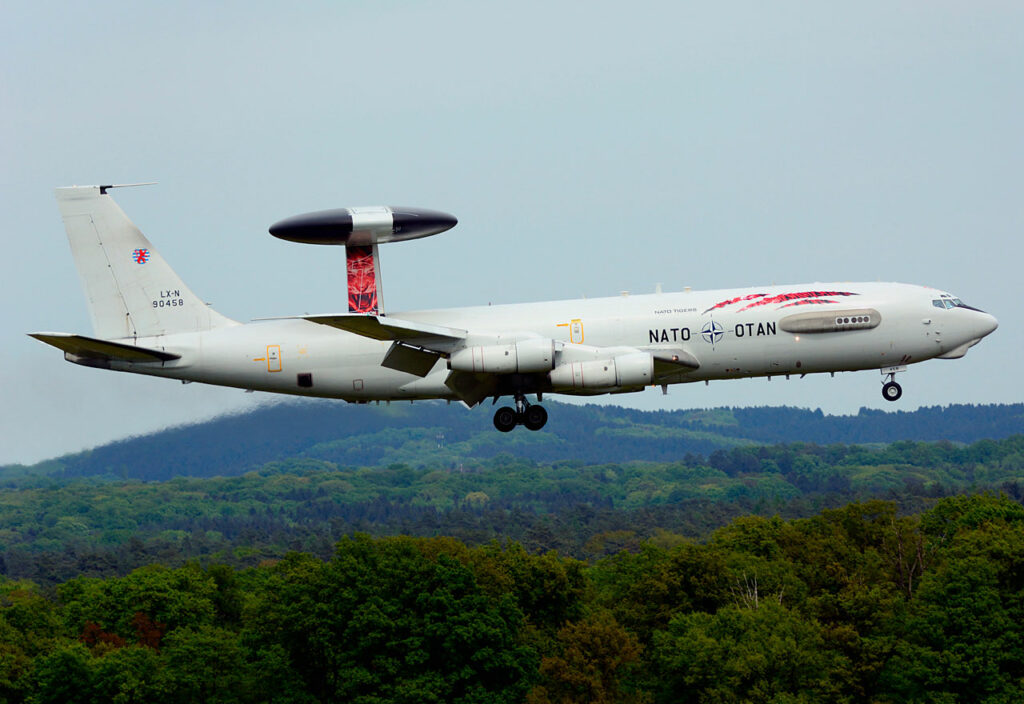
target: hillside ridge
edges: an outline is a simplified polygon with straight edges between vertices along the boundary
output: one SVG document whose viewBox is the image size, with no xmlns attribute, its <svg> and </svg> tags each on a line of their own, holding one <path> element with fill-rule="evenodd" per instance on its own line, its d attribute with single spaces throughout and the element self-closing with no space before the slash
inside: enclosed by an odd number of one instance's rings
<svg viewBox="0 0 1024 704">
<path fill-rule="evenodd" d="M 1003 439 L 1024 430 L 1024 404 L 931 406 L 911 411 L 885 411 L 863 408 L 855 415 L 827 415 L 818 410 L 787 407 L 728 408 L 645 411 L 614 406 L 574 405 L 548 402 L 552 419 L 542 432 L 499 434 L 492 429 L 489 414 L 437 402 L 365 406 L 325 401 L 284 402 L 125 439 L 28 466 L 8 465 L 0 468 L 0 480 L 38 476 L 61 478 L 104 476 L 123 479 L 164 480 L 179 476 L 202 477 L 240 475 L 274 461 L 297 457 L 328 461 L 341 466 L 385 466 L 401 462 L 416 467 L 452 467 L 464 462 L 486 460 L 504 453 L 539 462 L 570 460 L 582 462 L 673 461 L 749 444 L 808 443 L 876 444 L 905 440 L 968 443 L 983 439 Z"/>
</svg>

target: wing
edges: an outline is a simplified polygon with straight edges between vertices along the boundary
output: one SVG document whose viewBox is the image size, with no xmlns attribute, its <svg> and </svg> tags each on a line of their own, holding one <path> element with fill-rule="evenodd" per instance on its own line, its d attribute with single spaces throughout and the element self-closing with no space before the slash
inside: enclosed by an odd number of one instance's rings
<svg viewBox="0 0 1024 704">
<path fill-rule="evenodd" d="M 377 315 L 314 315 L 301 317 L 308 321 L 332 327 L 372 339 L 393 342 L 382 362 L 382 366 L 423 377 L 431 372 L 440 358 L 447 358 L 467 345 L 468 331 L 461 329 Z M 609 358 L 628 353 L 645 352 L 652 356 L 652 381 L 660 384 L 662 379 L 669 380 L 699 368 L 699 362 L 692 354 L 681 348 L 674 347 L 624 348 L 596 348 L 570 345 L 566 348 L 560 346 L 558 350 L 580 349 L 582 360 Z M 503 374 L 477 370 L 452 370 L 444 383 L 471 406 L 489 396 L 500 394 L 507 384 L 503 384 Z M 542 377 L 536 381 L 543 388 L 547 373 L 540 370 L 519 370 L 527 375 Z"/>
<path fill-rule="evenodd" d="M 452 349 L 462 344 L 467 334 L 465 330 L 375 315 L 314 315 L 302 317 L 308 321 L 332 327 L 376 340 L 392 341 L 392 345 L 382 362 L 382 366 L 424 377 L 432 370 L 438 359 L 448 355 Z"/>
</svg>

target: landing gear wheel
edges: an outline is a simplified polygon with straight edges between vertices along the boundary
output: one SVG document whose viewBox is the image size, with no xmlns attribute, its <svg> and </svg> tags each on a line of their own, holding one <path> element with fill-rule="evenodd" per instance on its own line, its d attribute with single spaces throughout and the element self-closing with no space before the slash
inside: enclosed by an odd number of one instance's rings
<svg viewBox="0 0 1024 704">
<path fill-rule="evenodd" d="M 547 422 L 548 415 L 545 409 L 539 405 L 529 405 L 522 415 L 522 421 L 526 428 L 532 431 L 540 430 Z"/>
<path fill-rule="evenodd" d="M 902 389 L 900 385 L 894 381 L 891 381 L 884 384 L 882 388 L 882 394 L 885 400 L 892 402 L 896 401 L 902 397 Z"/>
<path fill-rule="evenodd" d="M 493 423 L 496 429 L 502 432 L 510 432 L 517 425 L 518 417 L 514 409 L 510 407 L 501 407 L 495 413 L 493 419 Z"/>
</svg>

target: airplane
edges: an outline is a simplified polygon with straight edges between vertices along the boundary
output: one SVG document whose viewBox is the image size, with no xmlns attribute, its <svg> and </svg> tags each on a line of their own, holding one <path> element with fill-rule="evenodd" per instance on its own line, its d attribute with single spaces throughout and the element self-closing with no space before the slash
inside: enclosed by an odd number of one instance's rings
<svg viewBox="0 0 1024 704">
<path fill-rule="evenodd" d="M 926 287 L 899 283 L 818 283 L 612 297 L 385 313 L 378 246 L 434 235 L 456 226 L 456 217 L 434 210 L 382 206 L 325 210 L 286 218 L 270 226 L 270 234 L 287 241 L 345 247 L 348 305 L 345 312 L 255 320 L 244 324 L 218 313 L 190 290 L 110 196 L 110 185 L 57 188 L 56 197 L 87 299 L 93 325 L 93 336 L 52 332 L 29 333 L 34 338 L 62 350 L 67 361 L 86 366 L 245 389 L 356 402 L 440 399 L 473 405 L 510 396 L 514 405 L 497 408 L 492 423 L 504 433 L 521 425 L 534 432 L 545 425 L 548 413 L 540 404 L 547 393 L 582 396 L 635 392 L 649 387 L 717 380 L 879 369 L 884 399 L 896 402 L 903 392 L 895 377 L 913 364 L 932 359 L 957 359 L 998 327 L 997 319 L 949 293 Z"/>
</svg>

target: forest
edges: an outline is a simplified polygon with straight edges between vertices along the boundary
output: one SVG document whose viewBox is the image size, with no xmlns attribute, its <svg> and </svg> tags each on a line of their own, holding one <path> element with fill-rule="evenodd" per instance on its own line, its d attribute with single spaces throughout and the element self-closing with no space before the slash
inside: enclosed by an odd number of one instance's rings
<svg viewBox="0 0 1024 704">
<path fill-rule="evenodd" d="M 298 551 L 240 570 L 222 564 L 148 565 L 120 577 L 74 577 L 48 590 L 25 580 L 0 581 L 0 695 L 8 702 L 489 702 L 560 702 L 1014 702 L 1024 700 L 1024 507 L 1002 495 L 943 497 L 921 513 L 902 514 L 895 502 L 863 501 L 794 520 L 749 516 L 733 519 L 700 542 L 664 534 L 600 559 L 583 561 L 554 552 L 531 552 L 512 540 L 471 547 L 455 539 L 354 535 L 340 539 L 326 560 Z"/>
<path fill-rule="evenodd" d="M 1024 406 L 966 406 L 839 418 L 797 409 L 720 409 L 666 413 L 564 406 L 565 424 L 515 438 L 500 438 L 468 411 L 440 406 L 345 408 L 322 425 L 317 405 L 272 408 L 127 440 L 34 465 L 0 467 L 0 702 L 499 702 L 558 703 L 1024 701 Z M 894 440 L 892 426 L 919 440 Z"/>
<path fill-rule="evenodd" d="M 904 513 L 923 511 L 941 497 L 963 492 L 998 491 L 1017 501 L 1024 498 L 1024 436 L 1016 435 L 999 441 L 983 440 L 970 444 L 899 442 L 877 446 L 795 443 L 767 446 L 746 445 L 666 462 L 585 463 L 575 460 L 541 463 L 504 453 L 489 459 L 413 467 L 402 462 L 382 467 L 353 467 L 303 456 L 275 462 L 234 477 L 180 477 L 158 482 L 92 477 L 77 478 L 29 477 L 0 484 L 0 574 L 49 586 L 79 575 L 107 578 L 153 562 L 177 567 L 192 559 L 244 568 L 297 549 L 328 560 L 338 539 L 359 531 L 374 536 L 451 536 L 472 547 L 512 539 L 532 553 L 550 551 L 588 561 L 626 549 L 635 551 L 643 541 L 665 534 L 700 540 L 733 519 L 748 515 L 801 518 L 857 500 L 892 499 Z"/>
</svg>

